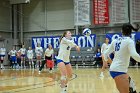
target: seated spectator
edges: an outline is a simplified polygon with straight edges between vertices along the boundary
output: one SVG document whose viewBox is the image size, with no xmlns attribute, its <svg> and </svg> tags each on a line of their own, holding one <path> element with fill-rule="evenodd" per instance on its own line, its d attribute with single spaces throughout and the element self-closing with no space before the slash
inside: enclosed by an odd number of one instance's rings
<svg viewBox="0 0 140 93">
<path fill-rule="evenodd" d="M 101 51 L 98 47 L 96 54 L 95 55 L 95 62 L 94 66 L 101 66 L 102 64 L 102 62 Z"/>
</svg>

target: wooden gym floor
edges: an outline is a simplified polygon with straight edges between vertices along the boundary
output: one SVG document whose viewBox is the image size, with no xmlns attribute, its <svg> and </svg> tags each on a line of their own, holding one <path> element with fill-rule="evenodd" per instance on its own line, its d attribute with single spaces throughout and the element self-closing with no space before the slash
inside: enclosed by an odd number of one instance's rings
<svg viewBox="0 0 140 93">
<path fill-rule="evenodd" d="M 10 69 L 3 69 L 5 70 L 0 70 L 0 93 L 60 93 L 60 89 L 58 81 L 60 76 L 59 72 L 56 68 L 55 71 L 56 72 L 50 73 L 45 70 L 40 73 L 42 74 L 38 74 L 38 70 L 36 68 L 35 70 L 31 69 L 14 70 Z M 105 77 L 103 78 L 99 77 L 100 71 L 102 69 L 98 68 L 79 68 L 78 70 L 74 69 L 74 76 L 75 76 L 69 83 L 68 89 L 68 93 L 119 93 L 116 88 L 113 80 L 110 76 L 108 71 L 106 69 L 105 73 Z M 138 92 L 140 89 L 140 68 L 129 68 L 129 74 L 134 80 L 136 84 Z"/>
</svg>

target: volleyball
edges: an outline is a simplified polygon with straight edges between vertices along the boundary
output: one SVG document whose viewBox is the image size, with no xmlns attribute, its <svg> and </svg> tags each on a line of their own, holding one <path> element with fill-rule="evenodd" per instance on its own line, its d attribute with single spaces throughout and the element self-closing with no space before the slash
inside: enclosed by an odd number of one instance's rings
<svg viewBox="0 0 140 93">
<path fill-rule="evenodd" d="M 92 31 L 88 28 L 85 28 L 83 31 L 83 35 L 86 36 L 90 36 L 91 32 Z"/>
</svg>

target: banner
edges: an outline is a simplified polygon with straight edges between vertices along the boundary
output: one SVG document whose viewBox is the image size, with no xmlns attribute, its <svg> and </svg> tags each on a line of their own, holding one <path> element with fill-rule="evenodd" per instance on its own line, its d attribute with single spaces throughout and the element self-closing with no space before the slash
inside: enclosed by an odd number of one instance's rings
<svg viewBox="0 0 140 93">
<path fill-rule="evenodd" d="M 90 18 L 90 1 L 88 0 L 74 0 L 74 24 L 79 26 L 90 25 L 91 25 Z"/>
<path fill-rule="evenodd" d="M 107 32 L 106 37 L 109 38 L 110 42 L 110 44 L 112 40 L 118 38 L 122 36 L 122 34 L 120 33 L 108 33 Z M 131 34 L 131 38 L 136 42 L 138 40 L 140 40 L 140 32 L 134 32 Z"/>
<path fill-rule="evenodd" d="M 110 2 L 111 6 L 111 10 L 110 8 L 111 12 L 110 10 L 111 15 L 111 19 L 113 20 L 111 20 L 113 24 L 117 24 L 128 23 L 129 21 L 129 16 L 128 12 L 129 14 L 128 10 L 130 9 L 128 9 L 129 5 L 128 0 L 110 0 L 111 4 Z M 130 0 L 130 2 L 132 1 L 136 1 L 134 0 Z M 131 11 L 130 14 L 134 13 Z M 131 6 L 130 8 L 131 10 Z M 135 11 L 134 9 L 133 11 Z"/>
<path fill-rule="evenodd" d="M 59 48 L 59 40 L 60 36 L 53 36 L 49 37 L 45 36 L 47 37 L 32 37 L 32 48 L 34 49 L 37 45 L 38 43 L 41 44 L 41 47 L 46 48 L 48 47 L 48 44 L 50 44 L 54 47 L 52 48 Z M 78 36 L 73 36 L 72 38 L 73 40 L 78 46 L 83 47 L 95 47 L 96 36 L 97 35 L 93 34 L 87 37 L 84 36 L 80 36 L 76 35 Z"/>
<path fill-rule="evenodd" d="M 94 20 L 93 20 L 95 25 L 102 24 L 109 24 L 109 6 L 108 2 L 110 1 L 107 0 L 93 0 L 93 13 L 94 17 L 93 15 Z"/>
</svg>

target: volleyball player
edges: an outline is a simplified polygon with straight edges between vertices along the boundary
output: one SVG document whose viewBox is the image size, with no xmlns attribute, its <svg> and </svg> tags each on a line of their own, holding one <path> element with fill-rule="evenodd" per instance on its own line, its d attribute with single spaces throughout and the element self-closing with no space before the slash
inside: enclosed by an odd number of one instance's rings
<svg viewBox="0 0 140 93">
<path fill-rule="evenodd" d="M 132 25 L 127 23 L 128 24 L 123 24 L 122 29 L 122 35 L 124 35 L 120 38 L 113 41 L 110 46 L 108 50 L 104 52 L 104 60 L 107 61 L 108 59 L 108 55 L 114 51 L 115 51 L 115 55 L 112 63 L 110 67 L 110 74 L 113 78 L 116 84 L 116 86 L 120 93 L 136 93 L 136 88 L 135 84 L 131 78 L 127 73 L 130 60 L 130 56 L 136 60 L 136 61 L 140 62 L 140 55 L 136 52 L 135 45 L 134 41 L 131 38 L 131 34 L 132 30 L 135 30 Z"/>
<path fill-rule="evenodd" d="M 29 67 L 32 68 L 33 67 L 34 68 L 33 55 L 33 51 L 31 47 L 30 46 L 28 52 L 27 50 L 27 55 L 29 63 Z"/>
<path fill-rule="evenodd" d="M 6 47 L 5 49 L 4 44 L 2 48 L 0 48 L 0 57 L 1 69 L 5 68 L 4 67 L 3 63 L 5 58 L 6 52 Z"/>
<path fill-rule="evenodd" d="M 104 42 L 101 48 L 102 60 L 103 63 L 100 75 L 100 77 L 104 77 L 103 71 L 104 73 L 105 69 L 106 68 L 108 67 L 108 63 L 111 63 L 111 59 L 109 59 L 107 63 L 106 61 L 105 63 L 103 55 L 104 51 L 108 49 L 110 45 L 109 44 L 109 38 L 106 37 L 105 42 L 105 44 Z"/>
<path fill-rule="evenodd" d="M 53 50 L 52 45 L 49 44 L 47 49 L 45 50 L 44 57 L 45 58 L 45 61 L 43 61 L 41 67 L 39 68 L 39 74 L 43 68 L 45 64 L 47 65 L 48 68 L 49 68 L 49 72 L 52 73 L 52 69 L 54 65 L 54 62 L 52 61 L 52 56 L 53 56 L 54 50 Z M 46 63 L 47 63 L 47 64 Z"/>
<path fill-rule="evenodd" d="M 22 67 L 27 68 L 25 66 L 25 63 L 26 51 L 25 45 L 22 45 L 22 48 L 17 52 L 20 52 L 21 56 L 21 69 Z M 22 66 L 22 65 L 23 65 L 24 66 Z"/>
<path fill-rule="evenodd" d="M 9 53 L 11 60 L 12 64 L 12 68 L 16 68 L 17 64 L 17 61 L 16 56 L 17 52 L 14 47 L 13 48 Z"/>
<path fill-rule="evenodd" d="M 17 65 L 17 69 L 18 67 L 21 68 L 21 53 L 18 51 L 17 51 L 16 55 Z"/>
<path fill-rule="evenodd" d="M 35 49 L 36 56 L 37 62 L 36 64 L 37 66 L 38 69 L 40 67 L 42 63 L 41 62 L 42 55 L 43 53 L 43 49 L 39 43 L 38 43 L 36 48 Z"/>
<path fill-rule="evenodd" d="M 80 47 L 76 45 L 73 41 L 71 36 L 71 32 L 69 31 L 68 31 L 64 32 L 64 33 L 60 39 L 60 47 L 59 52 L 57 58 L 57 63 L 59 70 L 60 68 L 61 76 L 61 84 L 60 86 L 62 90 L 61 89 L 61 93 L 66 93 L 66 89 L 68 81 L 69 80 L 67 79 L 72 77 L 72 68 L 70 62 L 69 55 L 70 57 L 70 51 L 72 47 L 75 47 L 78 52 L 80 51 Z"/>
</svg>

